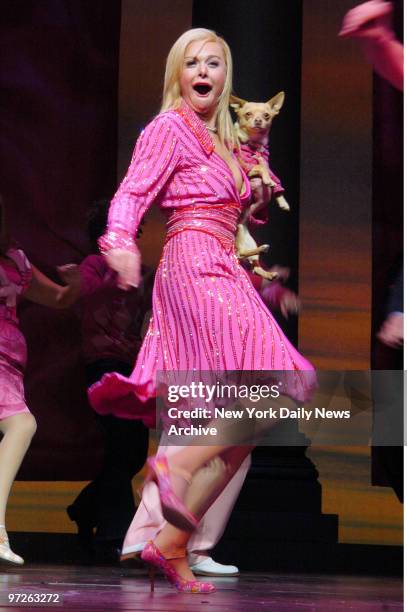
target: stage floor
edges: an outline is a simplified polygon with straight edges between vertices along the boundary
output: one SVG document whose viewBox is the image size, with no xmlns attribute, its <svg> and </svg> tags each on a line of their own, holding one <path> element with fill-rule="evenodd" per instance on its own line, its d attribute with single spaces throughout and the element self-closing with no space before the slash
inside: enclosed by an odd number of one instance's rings
<svg viewBox="0 0 407 612">
<path fill-rule="evenodd" d="M 48 609 L 79 610 L 83 612 L 94 610 L 111 610 L 177 612 L 206 610 L 206 606 L 213 612 L 256 612 L 273 610 L 277 612 L 310 611 L 336 612 L 346 610 L 373 612 L 385 610 L 403 610 L 401 578 L 307 574 L 290 574 L 244 573 L 239 578 L 213 579 L 219 591 L 211 595 L 198 595 L 178 594 L 160 576 L 156 581 L 156 591 L 151 595 L 146 571 L 140 569 L 100 566 L 28 565 L 22 568 L 11 568 L 1 565 L 0 570 L 0 610 L 12 609 L 17 610 L 35 609 L 35 603 L 10 603 L 12 594 L 16 602 L 18 592 L 33 600 L 59 594 L 59 602 L 46 604 Z"/>
</svg>

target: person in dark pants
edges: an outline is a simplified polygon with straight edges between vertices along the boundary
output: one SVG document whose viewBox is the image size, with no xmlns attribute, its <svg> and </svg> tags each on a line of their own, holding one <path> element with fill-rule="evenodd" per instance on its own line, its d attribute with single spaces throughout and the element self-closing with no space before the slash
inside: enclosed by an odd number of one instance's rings
<svg viewBox="0 0 407 612">
<path fill-rule="evenodd" d="M 126 292 L 117 288 L 116 274 L 107 266 L 103 257 L 97 253 L 96 239 L 103 233 L 106 223 L 108 200 L 96 202 L 91 212 L 88 224 L 89 234 L 95 253 L 86 257 L 80 266 L 82 288 L 79 306 L 81 319 L 83 356 L 85 361 L 87 388 L 101 380 L 104 374 L 114 371 L 129 377 L 142 340 L 142 326 L 150 307 L 153 278 L 152 271 L 144 268 L 144 281 L 139 288 Z M 132 480 L 145 463 L 148 449 L 148 430 L 142 421 L 122 412 L 105 414 L 101 412 L 95 416 L 104 438 L 104 460 L 100 473 L 79 494 L 75 500 L 67 509 L 68 517 L 77 523 L 79 536 L 82 546 L 89 552 L 96 552 L 99 560 L 115 558 L 135 511 Z"/>
</svg>

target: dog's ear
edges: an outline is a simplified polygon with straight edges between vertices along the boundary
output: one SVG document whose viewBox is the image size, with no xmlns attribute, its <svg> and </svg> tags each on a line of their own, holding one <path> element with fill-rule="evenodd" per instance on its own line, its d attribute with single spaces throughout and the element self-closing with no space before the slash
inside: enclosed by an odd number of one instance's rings
<svg viewBox="0 0 407 612">
<path fill-rule="evenodd" d="M 278 93 L 267 102 L 270 107 L 278 114 L 282 107 L 284 103 L 285 96 L 285 92 L 282 91 Z"/>
<path fill-rule="evenodd" d="M 229 103 L 232 108 L 236 111 L 240 108 L 244 106 L 247 102 L 247 101 L 237 97 L 238 96 L 232 95 L 231 95 L 229 99 Z"/>
</svg>

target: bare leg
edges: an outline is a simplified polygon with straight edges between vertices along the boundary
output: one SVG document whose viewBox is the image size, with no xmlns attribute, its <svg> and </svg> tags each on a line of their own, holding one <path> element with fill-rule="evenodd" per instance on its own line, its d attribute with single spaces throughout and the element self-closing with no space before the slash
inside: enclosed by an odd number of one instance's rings
<svg viewBox="0 0 407 612">
<path fill-rule="evenodd" d="M 12 484 L 36 430 L 36 423 L 35 419 L 31 413 L 21 413 L 6 418 L 0 421 L 0 431 L 4 434 L 0 444 L 0 525 L 5 525 L 5 521 L 6 507 Z"/>
<path fill-rule="evenodd" d="M 255 444 L 254 440 L 260 440 L 277 423 L 278 419 L 271 420 L 267 417 L 250 419 L 245 417 L 233 422 L 214 420 L 213 425 L 217 427 L 218 435 L 223 439 L 234 440 L 227 445 L 208 445 L 206 436 L 196 436 L 193 440 L 193 444 L 183 447 L 177 452 L 172 454 L 168 462 L 171 473 L 171 468 L 179 468 L 193 476 L 198 469 L 209 462 L 215 457 L 221 456 L 232 448 L 239 447 L 245 444 Z M 267 407 L 275 407 L 278 411 L 281 404 L 289 408 L 295 409 L 298 405 L 296 401 L 285 395 L 276 399 L 270 398 L 266 399 Z M 179 482 L 183 479 L 178 478 L 176 484 L 176 492 L 182 500 L 188 484 Z M 176 477 L 176 469 L 171 475 L 172 479 Z M 242 409 L 239 404 L 234 407 Z"/>
<path fill-rule="evenodd" d="M 238 469 L 226 485 L 214 502 L 205 513 L 199 524 L 198 528 L 192 535 L 188 543 L 188 553 L 190 565 L 201 562 L 210 557 L 210 552 L 221 538 L 227 525 L 229 518 L 241 490 L 251 463 L 249 454 L 243 461 Z"/>
<path fill-rule="evenodd" d="M 213 458 L 210 462 L 196 471 L 186 496 L 186 507 L 200 520 L 236 472 L 245 458 L 251 451 L 253 447 L 232 447 L 224 448 L 221 455 Z M 155 543 L 160 550 L 167 552 L 186 547 L 191 536 L 190 532 L 182 531 L 167 523 L 155 539 Z M 188 580 L 193 580 L 194 576 L 189 567 L 187 557 L 168 560 L 182 577 Z M 188 447 L 189 452 L 196 447 Z"/>
<path fill-rule="evenodd" d="M 0 445 L 0 558 L 4 561 L 19 565 L 23 564 L 24 560 L 10 549 L 5 523 L 6 508 L 8 499 L 12 484 L 31 441 L 36 429 L 36 423 L 34 418 L 29 412 L 24 412 L 6 418 L 0 421 L 0 431 L 3 435 Z"/>
</svg>

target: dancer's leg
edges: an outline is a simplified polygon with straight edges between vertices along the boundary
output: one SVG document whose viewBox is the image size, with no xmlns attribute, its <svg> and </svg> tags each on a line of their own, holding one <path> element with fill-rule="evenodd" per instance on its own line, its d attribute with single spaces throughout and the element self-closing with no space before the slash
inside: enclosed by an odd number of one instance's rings
<svg viewBox="0 0 407 612">
<path fill-rule="evenodd" d="M 141 550 L 140 545 L 149 540 L 153 540 L 157 534 L 165 525 L 165 520 L 162 514 L 158 488 L 155 482 L 149 482 L 143 488 L 142 497 L 135 515 L 129 527 L 124 540 L 122 554 L 125 555 L 130 555 Z M 179 451 L 184 447 L 166 446 L 160 445 L 157 450 L 157 454 L 165 454 L 168 458 Z"/>
<path fill-rule="evenodd" d="M 235 502 L 241 488 L 250 465 L 250 458 L 247 457 L 214 503 L 203 517 L 197 529 L 193 534 L 188 544 L 188 551 L 199 554 L 211 550 L 219 540 L 222 535 Z M 122 554 L 126 556 L 139 552 L 146 541 L 154 539 L 159 531 L 163 529 L 165 521 L 162 515 L 159 494 L 157 486 L 154 482 L 149 482 L 144 487 L 140 504 L 127 532 L 123 546 Z M 200 488 L 205 480 L 205 487 L 223 477 L 222 474 L 226 467 L 223 461 L 212 461 L 207 465 L 202 467 L 203 473 L 198 479 L 199 470 L 196 474 L 191 487 L 190 496 L 195 497 L 194 489 L 200 494 Z M 167 446 L 160 446 L 156 454 L 165 454 L 170 461 L 171 456 L 180 451 L 183 447 Z M 197 562 L 195 556 L 193 562 Z"/>
<path fill-rule="evenodd" d="M 206 559 L 208 551 L 214 548 L 222 536 L 237 498 L 240 492 L 250 466 L 250 456 L 247 456 L 221 493 L 202 518 L 197 529 L 192 535 L 189 541 L 188 546 L 189 558 L 190 564 L 197 563 Z"/>
<path fill-rule="evenodd" d="M 185 502 L 188 509 L 200 520 L 219 497 L 238 470 L 244 460 L 254 448 L 253 446 L 229 447 L 225 448 L 221 454 L 213 459 L 195 473 L 192 483 L 187 492 Z M 216 475 L 214 478 L 214 471 Z"/>
<path fill-rule="evenodd" d="M 0 421 L 0 431 L 3 435 L 0 445 L 0 558 L 4 561 L 19 565 L 23 564 L 24 560 L 10 549 L 5 523 L 6 508 L 12 484 L 14 480 L 34 434 L 36 430 L 36 423 L 34 417 L 28 412 L 22 412 L 8 417 Z"/>
<path fill-rule="evenodd" d="M 144 487 L 141 501 L 139 507 L 127 533 L 123 546 L 123 554 L 131 553 L 136 545 L 149 539 L 153 539 L 157 534 L 165 525 L 165 520 L 162 515 L 158 488 L 154 482 L 149 482 Z M 189 495 L 189 500 L 199 499 L 202 493 L 202 488 L 217 486 L 216 484 L 220 479 L 223 483 L 225 476 L 224 472 L 228 469 L 223 461 L 213 460 L 198 470 L 195 475 L 190 488 Z M 192 447 L 159 446 L 157 452 L 158 456 L 164 454 L 171 463 L 171 458 L 185 448 L 189 449 Z M 215 530 L 221 533 L 227 520 L 228 510 L 225 517 L 217 517 L 216 522 L 220 521 L 220 528 Z M 198 531 L 202 528 L 200 524 Z M 225 478 L 230 478 L 227 474 Z M 195 505 L 193 501 L 191 503 Z"/>
<path fill-rule="evenodd" d="M 6 418 L 0 421 L 0 431 L 4 434 L 0 444 L 0 525 L 5 525 L 5 521 L 6 507 L 11 487 L 36 430 L 36 422 L 34 416 L 28 412 L 24 412 Z"/>
<path fill-rule="evenodd" d="M 233 446 L 239 446 L 247 444 L 254 444 L 263 438 L 265 434 L 279 422 L 278 418 L 271 419 L 266 416 L 262 418 L 250 418 L 242 406 L 238 404 L 234 408 L 242 411 L 245 417 L 231 421 L 225 420 L 215 420 L 207 425 L 216 427 L 218 439 L 228 440 L 228 444 L 214 445 L 207 445 L 207 436 L 195 436 L 192 440 L 190 445 L 183 447 L 169 459 L 169 470 L 173 469 L 171 479 L 175 487 L 175 491 L 182 500 L 189 485 L 177 475 L 177 468 L 193 476 L 198 469 L 209 462 L 215 457 L 220 456 Z M 276 398 L 267 398 L 267 405 L 269 409 L 275 407 L 278 413 L 281 404 L 290 409 L 295 410 L 298 405 L 297 401 L 286 395 Z"/>
<path fill-rule="evenodd" d="M 201 468 L 196 473 L 186 495 L 186 506 L 199 520 L 215 501 L 239 468 L 244 460 L 254 447 L 232 447 L 224 448 L 221 456 L 213 458 L 212 464 Z M 186 548 L 191 536 L 189 532 L 182 531 L 167 523 L 155 539 L 156 546 L 163 552 Z M 189 568 L 187 557 L 181 557 L 169 561 L 180 575 L 187 580 L 193 580 L 194 576 Z M 218 473 L 218 478 L 214 478 L 214 473 Z"/>
</svg>

